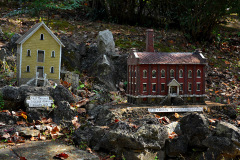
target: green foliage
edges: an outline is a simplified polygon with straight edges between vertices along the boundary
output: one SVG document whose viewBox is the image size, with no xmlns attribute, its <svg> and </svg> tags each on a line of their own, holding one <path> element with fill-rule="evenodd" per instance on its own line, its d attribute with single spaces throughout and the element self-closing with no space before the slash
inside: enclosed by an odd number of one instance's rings
<svg viewBox="0 0 240 160">
<path fill-rule="evenodd" d="M 0 110 L 3 110 L 4 106 L 4 102 L 3 97 L 1 92 L 0 97 Z"/>
<path fill-rule="evenodd" d="M 41 12 L 44 11 L 48 12 L 48 16 L 50 14 L 49 11 L 54 10 L 74 10 L 82 6 L 82 2 L 85 0 L 60 0 L 58 1 L 54 0 L 48 1 L 50 0 L 36 0 L 30 1 L 32 0 L 26 0 L 26 3 L 25 8 L 21 8 L 20 10 L 15 10 L 11 12 L 10 12 L 4 17 L 9 16 L 13 16 L 23 14 L 31 14 L 29 15 L 40 17 Z"/>
</svg>

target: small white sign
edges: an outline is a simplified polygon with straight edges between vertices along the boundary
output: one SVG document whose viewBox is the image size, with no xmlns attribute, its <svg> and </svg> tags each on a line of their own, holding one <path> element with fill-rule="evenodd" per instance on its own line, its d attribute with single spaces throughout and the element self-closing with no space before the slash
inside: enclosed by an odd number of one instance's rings
<svg viewBox="0 0 240 160">
<path fill-rule="evenodd" d="M 148 108 L 148 111 L 151 112 L 203 112 L 203 107 L 196 107 L 192 108 Z"/>
<path fill-rule="evenodd" d="M 30 96 L 30 99 L 25 101 L 27 102 L 26 103 L 30 104 L 29 105 L 29 107 L 45 107 L 43 106 L 47 107 L 46 106 L 50 107 L 53 103 L 53 100 L 50 99 L 49 96 Z"/>
</svg>

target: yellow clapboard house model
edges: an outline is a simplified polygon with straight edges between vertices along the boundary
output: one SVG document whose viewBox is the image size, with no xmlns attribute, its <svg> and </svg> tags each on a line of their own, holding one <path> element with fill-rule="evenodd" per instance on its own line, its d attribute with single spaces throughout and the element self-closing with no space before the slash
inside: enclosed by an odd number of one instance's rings
<svg viewBox="0 0 240 160">
<path fill-rule="evenodd" d="M 17 45 L 17 77 L 19 85 L 24 84 L 32 80 L 32 81 L 38 79 L 39 80 L 50 79 L 59 84 L 60 77 L 61 61 L 61 56 L 63 44 L 43 22 L 41 22 L 36 24 L 30 29 L 20 38 L 16 41 Z"/>
</svg>

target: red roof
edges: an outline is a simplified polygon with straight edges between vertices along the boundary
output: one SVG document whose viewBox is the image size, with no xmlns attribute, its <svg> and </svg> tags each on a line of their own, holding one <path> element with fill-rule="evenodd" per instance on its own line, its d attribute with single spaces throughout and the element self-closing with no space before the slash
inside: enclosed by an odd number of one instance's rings
<svg viewBox="0 0 240 160">
<path fill-rule="evenodd" d="M 202 59 L 200 55 L 199 57 L 199 54 L 188 52 L 135 52 L 136 58 L 139 58 L 139 63 L 142 64 L 196 64 L 205 63 L 201 61 Z"/>
</svg>

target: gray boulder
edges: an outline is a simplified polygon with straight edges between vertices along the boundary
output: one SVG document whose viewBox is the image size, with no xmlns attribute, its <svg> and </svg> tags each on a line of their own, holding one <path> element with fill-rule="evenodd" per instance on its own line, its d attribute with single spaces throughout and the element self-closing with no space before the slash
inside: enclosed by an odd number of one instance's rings
<svg viewBox="0 0 240 160">
<path fill-rule="evenodd" d="M 55 89 L 51 88 L 50 92 L 50 96 L 53 97 L 54 101 L 58 106 L 60 102 L 63 101 L 67 101 L 69 103 L 73 103 L 77 102 L 77 99 L 73 97 L 72 93 L 66 88 L 64 86 L 60 85 L 58 85 Z"/>
<path fill-rule="evenodd" d="M 124 157 L 131 157 L 131 159 L 139 159 L 134 152 L 136 150 L 142 151 L 147 150 L 152 150 L 156 151 L 160 150 L 164 147 L 166 138 L 167 140 L 168 134 L 166 128 L 163 126 L 152 124 L 145 124 L 138 128 L 139 129 L 132 130 L 131 127 L 127 127 L 122 128 L 114 129 L 109 130 L 108 127 L 100 126 L 87 127 L 83 129 L 79 128 L 74 134 L 74 139 L 78 145 L 83 141 L 86 141 L 89 145 L 93 147 L 94 150 L 98 150 L 103 149 L 117 154 L 118 155 L 124 155 Z M 123 123 L 125 122 L 120 122 L 119 126 L 128 125 Z"/>
<path fill-rule="evenodd" d="M 83 43 L 78 44 L 71 39 L 65 36 L 63 36 L 60 38 L 63 43 L 66 46 L 63 49 L 62 59 L 62 63 L 66 66 L 67 66 L 67 68 L 72 70 L 76 68 L 80 68 L 80 63 L 79 63 L 81 60 L 86 54 L 85 44 Z"/>
<path fill-rule="evenodd" d="M 60 124 L 64 126 L 65 127 L 71 126 L 72 124 L 72 122 L 71 122 L 75 116 L 78 116 L 78 112 L 76 110 L 72 110 L 69 103 L 66 101 L 63 101 L 59 102 L 57 107 L 53 110 L 53 121 L 59 125 Z"/>
<path fill-rule="evenodd" d="M 19 102 L 21 99 L 21 97 L 18 87 L 6 86 L 2 88 L 2 93 L 3 99 L 8 101 Z"/>
<path fill-rule="evenodd" d="M 98 81 L 102 84 L 109 90 L 116 90 L 115 84 L 114 80 L 115 68 L 111 59 L 108 58 L 106 54 L 102 55 L 94 62 L 92 68 L 91 66 L 92 74 L 93 76 L 97 78 Z"/>
<path fill-rule="evenodd" d="M 186 153 L 188 150 L 188 142 L 189 144 L 187 136 L 183 135 L 182 135 L 178 137 L 173 139 L 168 139 L 166 142 L 166 154 L 170 157 L 176 157 Z"/>
<path fill-rule="evenodd" d="M 201 114 L 196 113 L 192 113 L 184 117 L 180 120 L 181 129 L 183 134 L 187 136 L 189 140 L 189 145 L 193 147 L 204 147 L 202 143 L 202 142 L 210 133 L 210 131 L 208 127 L 208 122 L 205 117 Z"/>
<path fill-rule="evenodd" d="M 115 56 L 115 43 L 113 37 L 112 32 L 111 32 L 108 30 L 103 30 L 105 31 L 100 31 L 98 35 L 97 40 L 98 49 L 99 53 L 104 54 L 106 54 L 110 56 Z"/>
</svg>

